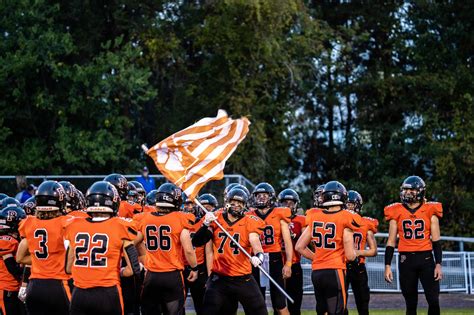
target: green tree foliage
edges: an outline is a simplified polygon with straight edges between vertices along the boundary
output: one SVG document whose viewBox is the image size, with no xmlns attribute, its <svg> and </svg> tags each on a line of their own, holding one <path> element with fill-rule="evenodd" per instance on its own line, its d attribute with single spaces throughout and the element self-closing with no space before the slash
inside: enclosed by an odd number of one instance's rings
<svg viewBox="0 0 474 315">
<path fill-rule="evenodd" d="M 215 115 L 220 107 L 235 117 L 246 116 L 252 121 L 249 136 L 228 162 L 226 172 L 243 174 L 256 182 L 264 180 L 272 182 L 277 189 L 290 185 L 304 194 L 305 206 L 309 206 L 311 190 L 318 184 L 337 178 L 349 188 L 360 191 L 366 201 L 366 213 L 381 219 L 384 205 L 398 200 L 399 186 L 404 177 L 414 174 L 423 176 L 428 184 L 428 199 L 443 201 L 446 216 L 442 223 L 443 233 L 466 235 L 473 229 L 473 153 L 474 148 L 473 59 L 473 5 L 468 2 L 431 3 L 395 2 L 376 2 L 369 5 L 354 1 L 334 2 L 290 0 L 113 1 L 19 1 L 1 2 L 0 37 L 0 138 L 3 144 L 0 156 L 0 166 L 4 174 L 64 173 L 69 174 L 107 173 L 113 171 L 133 172 L 145 158 L 138 147 L 142 142 L 153 144 L 202 117 Z"/>
</svg>

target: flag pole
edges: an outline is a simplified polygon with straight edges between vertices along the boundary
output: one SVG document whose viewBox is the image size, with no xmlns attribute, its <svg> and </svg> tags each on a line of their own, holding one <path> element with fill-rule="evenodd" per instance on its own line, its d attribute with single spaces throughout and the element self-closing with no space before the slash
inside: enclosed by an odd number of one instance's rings
<svg viewBox="0 0 474 315">
<path fill-rule="evenodd" d="M 277 288 L 291 303 L 294 303 L 294 301 L 282 287 L 275 281 L 261 265 L 257 266 L 260 270 Z M 249 259 L 252 257 L 230 234 L 216 219 L 214 222 L 214 223 L 228 236 L 233 243 L 237 245 L 237 246 Z M 206 214 L 210 212 L 201 204 L 197 198 L 195 198 L 194 203 L 198 205 Z"/>
</svg>

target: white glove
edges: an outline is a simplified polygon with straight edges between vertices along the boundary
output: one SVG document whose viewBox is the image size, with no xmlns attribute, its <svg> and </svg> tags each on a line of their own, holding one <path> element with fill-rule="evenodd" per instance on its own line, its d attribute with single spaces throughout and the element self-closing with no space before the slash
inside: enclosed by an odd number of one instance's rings
<svg viewBox="0 0 474 315">
<path fill-rule="evenodd" d="M 203 224 L 207 226 L 209 226 L 213 221 L 217 220 L 217 218 L 214 213 L 210 212 L 207 212 L 209 213 L 205 213 L 207 214 L 205 215 Z"/>
<path fill-rule="evenodd" d="M 26 293 L 27 287 L 25 286 L 21 286 L 19 290 L 18 297 L 18 298 L 21 302 L 25 303 L 26 299 Z"/>
<path fill-rule="evenodd" d="M 251 263 L 254 267 L 258 267 L 259 266 L 263 263 L 264 259 L 264 257 L 263 253 L 258 253 L 257 255 L 250 257 Z"/>
</svg>

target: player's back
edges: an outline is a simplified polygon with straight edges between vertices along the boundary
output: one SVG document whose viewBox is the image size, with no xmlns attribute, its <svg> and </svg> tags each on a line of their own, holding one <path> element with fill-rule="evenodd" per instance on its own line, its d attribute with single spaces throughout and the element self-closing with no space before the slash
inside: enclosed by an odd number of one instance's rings
<svg viewBox="0 0 474 315">
<path fill-rule="evenodd" d="M 306 223 L 311 232 L 312 243 L 315 247 L 315 253 L 313 257 L 312 270 L 325 269 L 346 269 L 346 262 L 344 248 L 344 232 L 345 228 L 355 229 L 361 225 L 361 217 L 354 212 L 346 210 L 342 210 L 334 212 L 324 211 L 314 211 L 306 215 Z"/>
<path fill-rule="evenodd" d="M 182 256 L 182 247 L 180 239 L 181 233 L 184 229 L 191 229 L 194 222 L 194 215 L 178 211 L 174 211 L 167 214 L 161 214 L 157 212 L 149 213 L 144 213 L 136 223 L 137 228 L 143 235 L 146 248 L 145 267 L 149 270 L 155 272 L 165 272 L 177 270 L 183 270 L 184 266 Z"/>
<path fill-rule="evenodd" d="M 68 218 L 65 216 L 56 217 L 51 219 L 41 220 L 33 216 L 29 216 L 20 223 L 19 231 L 22 238 L 26 238 L 28 242 L 28 249 L 31 254 L 32 263 L 30 279 L 54 279 L 67 280 L 68 276 L 65 271 L 66 251 L 66 247 L 64 241 L 64 225 Z"/>
<path fill-rule="evenodd" d="M 131 224 L 131 222 L 118 217 L 113 217 L 109 219 L 101 221 L 94 221 L 90 218 L 84 219 L 76 219 L 66 226 L 65 233 L 66 237 L 71 243 L 76 258 L 72 267 L 72 274 L 75 286 L 84 289 L 95 287 L 110 287 L 120 284 L 119 280 L 120 264 L 123 252 L 123 241 L 131 239 L 127 229 Z"/>
<path fill-rule="evenodd" d="M 3 259 L 0 259 L 0 290 L 9 291 L 18 291 L 21 283 L 20 283 L 19 279 L 15 278 L 8 270 L 5 264 Z M 18 241 L 11 236 L 7 235 L 0 235 L 0 255 L 3 256 L 9 254 L 15 256 L 18 246 Z"/>
</svg>

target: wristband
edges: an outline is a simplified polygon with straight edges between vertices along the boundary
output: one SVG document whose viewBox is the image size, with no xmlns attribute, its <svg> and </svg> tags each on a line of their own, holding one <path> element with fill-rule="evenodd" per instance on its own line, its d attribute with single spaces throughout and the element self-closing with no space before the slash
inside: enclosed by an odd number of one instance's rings
<svg viewBox="0 0 474 315">
<path fill-rule="evenodd" d="M 387 265 L 391 266 L 391 262 L 393 257 L 394 251 L 394 247 L 392 246 L 387 246 L 385 252 L 385 265 Z"/>
<path fill-rule="evenodd" d="M 441 264 L 442 262 L 442 251 L 440 241 L 433 241 L 432 244 L 434 256 L 436 264 Z"/>
<path fill-rule="evenodd" d="M 286 266 L 291 267 L 292 267 L 292 262 L 291 261 L 287 261 L 285 264 Z"/>
<path fill-rule="evenodd" d="M 190 270 L 193 271 L 198 271 L 198 265 L 194 266 L 196 267 L 191 267 L 190 265 Z"/>
<path fill-rule="evenodd" d="M 260 252 L 258 253 L 256 253 L 255 256 L 263 263 L 265 259 L 264 253 Z"/>
</svg>

